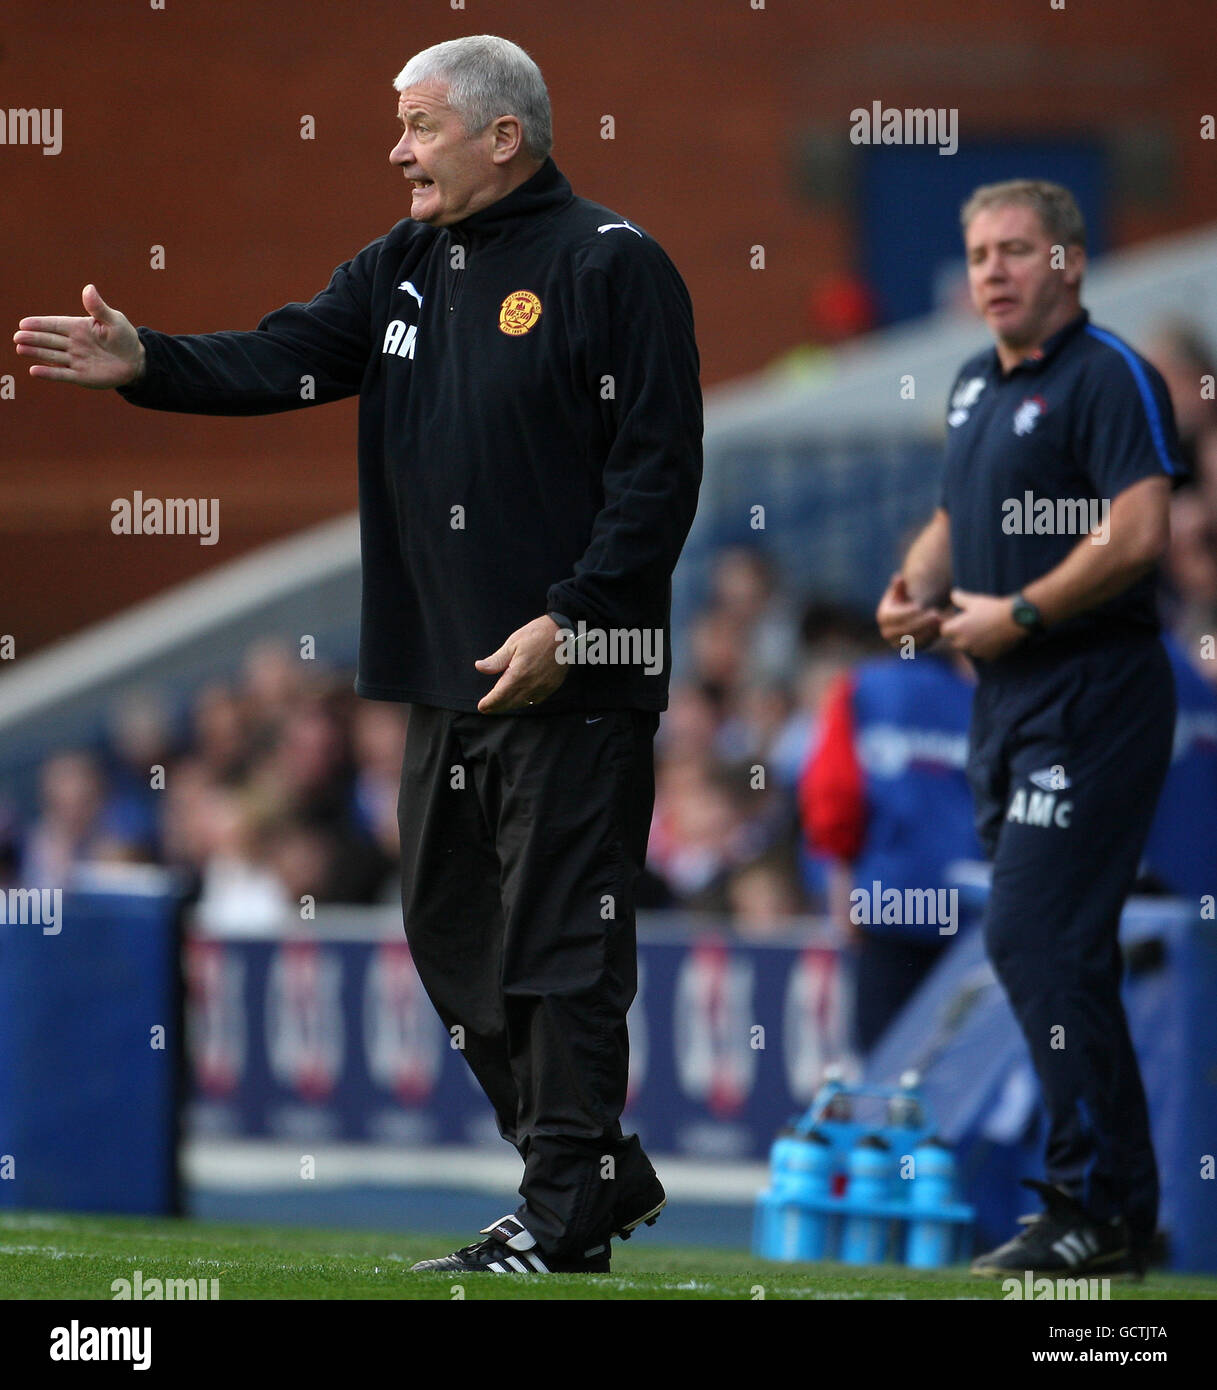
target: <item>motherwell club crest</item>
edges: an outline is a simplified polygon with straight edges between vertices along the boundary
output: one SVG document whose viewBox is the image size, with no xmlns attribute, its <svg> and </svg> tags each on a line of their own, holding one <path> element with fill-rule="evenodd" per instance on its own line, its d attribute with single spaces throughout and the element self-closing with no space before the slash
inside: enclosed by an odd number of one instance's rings
<svg viewBox="0 0 1217 1390">
<path fill-rule="evenodd" d="M 510 336 L 520 336 L 529 332 L 540 318 L 542 311 L 541 300 L 529 290 L 520 290 L 511 293 L 502 302 L 499 313 L 499 327 L 502 332 Z"/>
</svg>

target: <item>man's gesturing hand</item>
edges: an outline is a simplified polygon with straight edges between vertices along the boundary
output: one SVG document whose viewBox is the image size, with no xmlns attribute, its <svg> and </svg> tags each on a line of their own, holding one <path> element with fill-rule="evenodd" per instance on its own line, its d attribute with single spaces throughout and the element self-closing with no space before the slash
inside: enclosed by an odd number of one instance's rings
<svg viewBox="0 0 1217 1390">
<path fill-rule="evenodd" d="M 500 675 L 500 679 L 478 705 L 479 712 L 490 714 L 506 713 L 538 703 L 554 692 L 566 678 L 569 667 L 558 662 L 556 637 L 560 630 L 550 617 L 544 615 L 514 632 L 495 653 L 474 663 L 477 669 L 485 674 Z"/>
<path fill-rule="evenodd" d="M 14 338 L 17 354 L 35 359 L 28 372 L 33 377 L 69 382 L 93 389 L 105 389 L 128 385 L 143 375 L 145 354 L 136 330 L 124 315 L 105 304 L 94 285 L 84 287 L 81 299 L 89 317 L 30 317 L 22 319 Z"/>
<path fill-rule="evenodd" d="M 912 636 L 916 647 L 932 645 L 939 635 L 942 613 L 937 609 L 924 607 L 911 597 L 902 574 L 894 575 L 876 610 L 876 619 L 882 636 L 887 643 L 898 648 L 905 637 Z"/>
</svg>

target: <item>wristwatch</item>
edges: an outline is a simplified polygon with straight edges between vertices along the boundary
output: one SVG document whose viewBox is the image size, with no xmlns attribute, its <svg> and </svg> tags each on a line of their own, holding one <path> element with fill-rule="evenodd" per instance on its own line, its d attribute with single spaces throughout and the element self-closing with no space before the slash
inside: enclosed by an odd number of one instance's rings
<svg viewBox="0 0 1217 1390">
<path fill-rule="evenodd" d="M 1015 594 L 1012 601 L 1012 619 L 1031 634 L 1041 633 L 1046 629 L 1039 609 L 1019 592 Z"/>
</svg>

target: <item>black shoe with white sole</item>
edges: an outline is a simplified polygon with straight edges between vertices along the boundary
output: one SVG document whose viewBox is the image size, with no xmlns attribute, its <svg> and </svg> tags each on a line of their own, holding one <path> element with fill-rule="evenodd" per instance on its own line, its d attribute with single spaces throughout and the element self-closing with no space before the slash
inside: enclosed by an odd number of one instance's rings
<svg viewBox="0 0 1217 1390">
<path fill-rule="evenodd" d="M 1063 1190 L 1046 1183 L 1027 1179 L 1022 1184 L 1040 1193 L 1046 1208 L 1038 1214 L 1018 1218 L 1025 1228 L 1010 1241 L 972 1261 L 972 1274 L 996 1276 L 1027 1272 L 1066 1275 L 1128 1273 L 1132 1254 L 1127 1226 L 1122 1219 L 1106 1222 L 1095 1220 Z"/>
<path fill-rule="evenodd" d="M 581 1258 L 558 1260 L 547 1257 L 540 1251 L 535 1239 L 517 1217 L 509 1214 L 481 1232 L 487 1238 L 447 1256 L 419 1262 L 411 1267 L 411 1272 L 434 1272 L 452 1274 L 487 1272 L 496 1274 L 565 1273 L 608 1273 L 610 1269 L 609 1247 L 606 1242 L 586 1251 Z"/>
</svg>

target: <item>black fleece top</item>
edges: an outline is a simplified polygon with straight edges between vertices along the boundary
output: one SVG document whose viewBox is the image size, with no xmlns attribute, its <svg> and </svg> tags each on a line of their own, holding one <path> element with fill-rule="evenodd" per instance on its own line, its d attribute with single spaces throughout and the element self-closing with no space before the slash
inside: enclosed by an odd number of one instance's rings
<svg viewBox="0 0 1217 1390">
<path fill-rule="evenodd" d="M 225 415 L 261 414 L 359 396 L 359 483 L 363 584 L 358 693 L 368 697 L 472 711 L 495 682 L 472 665 L 530 620 L 552 611 L 589 630 L 567 653 L 587 652 L 556 693 L 527 713 L 666 706 L 670 661 L 670 577 L 693 518 L 701 474 L 702 409 L 690 298 L 678 273 L 656 241 L 617 214 L 577 196 L 551 159 L 505 198 L 451 226 L 440 228 L 405 220 L 335 270 L 327 288 L 306 304 L 292 303 L 266 316 L 254 331 L 171 336 L 140 326 L 147 374 L 120 393 L 134 404 L 157 409 Z"/>
</svg>

